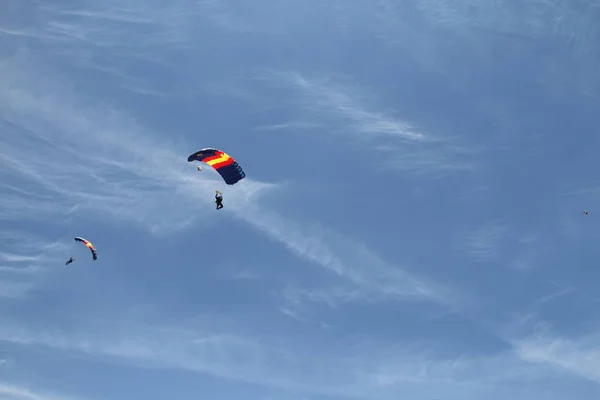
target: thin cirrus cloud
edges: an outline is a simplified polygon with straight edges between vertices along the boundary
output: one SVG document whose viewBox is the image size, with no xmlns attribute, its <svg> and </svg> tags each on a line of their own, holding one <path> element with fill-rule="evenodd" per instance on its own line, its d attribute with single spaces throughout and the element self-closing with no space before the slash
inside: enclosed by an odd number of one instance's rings
<svg viewBox="0 0 600 400">
<path fill-rule="evenodd" d="M 237 381 L 283 387 L 294 386 L 284 375 L 279 376 L 271 370 L 274 365 L 282 366 L 290 359 L 282 350 L 241 336 L 229 334 L 203 333 L 204 329 L 197 327 L 190 329 L 143 326 L 128 323 L 121 325 L 113 321 L 111 334 L 96 335 L 93 328 L 81 322 L 77 331 L 71 332 L 48 328 L 40 332 L 29 329 L 20 324 L 13 326 L 6 324 L 0 329 L 2 341 L 31 346 L 42 346 L 63 351 L 78 352 L 94 356 L 119 359 L 135 366 L 185 370 L 209 374 Z"/>
<path fill-rule="evenodd" d="M 192 6 L 187 3 L 177 3 L 162 7 L 159 11 L 135 2 L 128 11 L 110 2 L 90 9 L 75 9 L 70 7 L 48 5 L 39 9 L 39 25 L 24 37 L 32 35 L 43 42 L 44 46 L 60 44 L 67 40 L 75 42 L 70 47 L 73 54 L 64 54 L 86 68 L 100 69 L 120 77 L 122 84 L 139 93 L 165 92 L 165 88 L 159 89 L 156 82 L 142 81 L 133 74 L 110 64 L 111 57 L 102 57 L 92 63 L 85 55 L 83 44 L 95 46 L 99 51 L 121 49 L 120 37 L 134 35 L 135 47 L 117 51 L 120 57 L 162 64 L 172 64 L 169 60 L 159 59 L 161 52 L 152 50 L 167 44 L 170 48 L 189 48 L 193 38 L 201 36 L 191 21 L 192 16 L 217 14 L 219 22 L 232 13 L 220 2 L 204 2 Z M 259 78 L 292 90 L 291 105 L 307 113 L 300 121 L 275 124 L 280 127 L 315 127 L 314 118 L 336 122 L 328 125 L 327 132 L 334 132 L 333 126 L 339 126 L 338 134 L 349 134 L 359 141 L 380 139 L 372 144 L 375 149 L 385 152 L 386 160 L 384 167 L 422 172 L 460 170 L 469 168 L 465 149 L 455 145 L 431 133 L 425 133 L 408 123 L 390 114 L 378 111 L 361 98 L 364 94 L 359 88 L 326 78 L 306 75 L 300 71 L 268 71 Z M 139 35 L 132 26 L 152 26 L 153 35 Z M 104 24 L 114 22 L 114 29 L 106 29 Z M 86 24 L 81 23 L 77 18 L 85 18 Z M 129 30 L 125 34 L 123 26 L 127 26 Z M 66 51 L 62 45 L 60 52 Z"/>
<path fill-rule="evenodd" d="M 333 82 L 326 80 L 307 77 L 297 72 L 282 73 L 278 72 L 271 72 L 264 78 L 290 87 L 298 91 L 301 96 L 297 104 L 303 109 L 309 112 L 346 120 L 352 124 L 357 132 L 368 136 L 390 136 L 412 141 L 424 141 L 429 137 L 418 131 L 410 125 L 384 113 L 367 109 L 356 97 L 348 93 L 349 88 L 337 85 Z"/>
<path fill-rule="evenodd" d="M 1 158 L 8 166 L 3 175 L 9 186 L 3 188 L 3 212 L 0 217 L 7 220 L 16 218 L 35 219 L 83 211 L 136 222 L 158 234 L 183 230 L 204 214 L 196 204 L 212 202 L 212 192 L 216 178 L 201 179 L 190 172 L 184 154 L 178 154 L 170 143 L 156 139 L 124 114 L 114 110 L 82 106 L 86 102 L 54 74 L 50 80 L 42 71 L 30 70 L 17 57 L 0 65 L 0 86 L 3 106 L 0 113 L 8 134 L 3 136 Z M 277 184 L 263 183 L 248 178 L 233 187 L 228 195 L 228 207 L 234 215 L 283 245 L 293 253 L 326 269 L 336 275 L 349 280 L 367 293 L 401 298 L 406 297 L 445 302 L 451 294 L 447 290 L 413 276 L 387 263 L 361 244 L 319 226 L 312 228 L 261 208 L 254 202 L 257 197 L 277 188 Z M 196 210 L 191 217 L 188 210 L 192 207 Z M 36 192 L 37 196 L 27 196 L 28 192 Z"/>
<path fill-rule="evenodd" d="M 409 345 L 378 345 L 374 347 L 367 341 L 359 341 L 353 345 L 346 340 L 319 350 L 318 344 L 305 344 L 316 351 L 301 350 L 293 340 L 279 338 L 268 342 L 227 333 L 208 333 L 201 327 L 155 327 L 128 322 L 123 324 L 111 321 L 111 334 L 102 333 L 98 328 L 80 321 L 76 329 L 70 331 L 47 327 L 43 330 L 7 323 L 0 327 L 0 339 L 15 344 L 43 347 L 56 350 L 86 354 L 98 360 L 117 359 L 133 367 L 183 370 L 211 375 L 230 380 L 296 392 L 362 398 L 391 399 L 398 395 L 434 394 L 444 390 L 453 395 L 472 395 L 479 390 L 501 390 L 506 383 L 540 377 L 545 370 L 516 357 L 509 351 L 486 357 L 438 358 Z"/>
<path fill-rule="evenodd" d="M 5 400 L 83 400 L 83 398 L 71 396 L 69 395 L 52 393 L 41 390 L 35 390 L 27 386 L 0 381 L 0 399 Z"/>
<path fill-rule="evenodd" d="M 31 218 L 54 214 L 64 215 L 81 210 L 106 213 L 115 217 L 133 220 L 145 225 L 156 232 L 180 229 L 190 222 L 188 207 L 164 207 L 170 205 L 212 201 L 208 194 L 217 178 L 201 180 L 186 172 L 186 154 L 177 154 L 170 145 L 149 138 L 135 122 L 115 110 L 85 108 L 64 82 L 64 86 L 47 84 L 44 78 L 35 83 L 35 70 L 25 75 L 8 62 L 1 66 L 2 116 L 8 134 L 3 136 L 3 147 L 0 156 L 7 166 L 3 176 L 9 184 L 4 189 L 2 219 Z M 274 186 L 249 179 L 231 190 L 230 202 L 243 202 L 260 191 Z M 38 196 L 29 196 L 28 192 L 35 192 Z"/>
<path fill-rule="evenodd" d="M 93 104 L 70 87 L 68 81 L 34 66 L 20 56 L 0 62 L 0 120 L 2 132 L 0 158 L 2 163 L 0 217 L 3 223 L 19 219 L 38 220 L 85 211 L 137 223 L 158 234 L 185 229 L 191 221 L 188 210 L 193 207 L 195 217 L 205 217 L 197 203 L 210 205 L 214 180 L 191 173 L 184 160 L 188 148 L 155 137 L 125 113 Z M 2 323 L 2 337 L 9 342 L 107 356 L 139 363 L 211 373 L 232 379 L 329 394 L 358 395 L 383 398 L 416 397 L 405 388 L 417 387 L 420 396 L 453 390 L 454 398 L 481 398 L 476 391 L 486 387 L 496 394 L 513 382 L 552 376 L 542 364 L 595 380 L 595 340 L 586 339 L 584 345 L 576 345 L 574 340 L 538 337 L 512 342 L 519 359 L 512 353 L 479 359 L 435 359 L 417 351 L 388 351 L 387 359 L 366 349 L 358 355 L 323 352 L 322 357 L 308 357 L 303 350 L 268 346 L 240 336 L 154 330 L 139 326 L 105 335 L 90 327 L 77 332 L 28 329 L 20 324 Z M 312 227 L 260 207 L 255 200 L 279 185 L 248 179 L 235 187 L 228 198 L 228 211 L 296 254 L 351 284 L 325 291 L 289 291 L 290 302 L 309 300 L 331 303 L 369 297 L 422 299 L 449 304 L 454 298 L 452 291 L 406 273 L 349 238 L 318 225 Z M 285 86 L 292 93 L 290 105 L 300 110 L 300 126 L 314 128 L 307 120 L 340 122 L 340 132 L 371 143 L 374 148 L 391 154 L 405 147 L 413 150 L 394 159 L 399 167 L 416 170 L 453 167 L 434 134 L 419 131 L 392 115 L 377 111 L 359 96 L 356 89 L 299 72 L 272 75 L 274 84 Z M 48 22 L 44 29 L 21 32 L 12 28 L 4 31 L 23 40 L 34 38 L 56 44 L 76 43 L 105 48 L 118 44 L 117 38 L 126 36 L 125 31 L 107 29 L 108 22 L 160 26 L 161 35 L 134 36 L 139 46 L 128 50 L 135 58 L 161 62 L 154 46 L 168 44 L 180 50 L 199 38 L 194 34 L 193 19 L 199 12 L 186 1 L 167 4 L 153 11 L 154 4 L 131 1 L 134 12 L 118 9 L 113 2 L 101 3 L 102 15 L 80 10 L 60 9 L 49 3 L 40 8 L 37 17 Z M 33 267 L 44 265 L 46 257 L 60 257 L 60 249 L 44 239 L 35 242 L 53 250 L 26 247 L 0 248 L 6 280 L 0 280 L 8 297 L 26 293 Z M 484 229 L 472 243 L 473 256 L 486 260 L 498 258 L 503 231 Z M 222 2 L 209 1 L 220 14 L 212 16 L 225 28 L 232 29 L 232 20 Z M 135 82 L 136 91 L 148 93 L 155 91 L 142 80 Z M 75 45 L 61 49 L 63 55 L 74 55 L 84 48 Z M 126 81 L 132 78 L 124 71 L 103 65 Z M 282 307 L 288 315 L 303 319 L 294 309 Z M 51 15 L 73 19 L 68 23 L 52 20 Z M 72 23 L 80 17 L 95 24 Z M 442 9 L 442 2 L 422 3 Z M 19 391 L 21 399 L 37 399 Z M 73 57 L 81 62 L 91 64 L 85 57 Z"/>
<path fill-rule="evenodd" d="M 208 194 L 214 181 L 207 179 L 201 180 L 185 171 L 179 154 L 172 150 L 173 145 L 150 138 L 137 123 L 115 110 L 84 107 L 85 99 L 80 99 L 64 80 L 59 84 L 56 75 L 47 76 L 41 71 L 27 70 L 19 59 L 28 55 L 19 55 L 1 65 L 5 128 L 8 133 L 1 158 L 9 166 L 4 198 L 4 218 L 38 218 L 63 212 L 68 214 L 84 210 L 138 222 L 156 233 L 183 229 L 192 223 L 187 209 L 199 202 L 212 201 Z M 367 293 L 431 299 L 440 296 L 430 286 L 386 263 L 366 249 L 355 250 L 355 243 L 323 228 L 308 230 L 304 227 L 255 207 L 244 207 L 250 200 L 276 186 L 247 179 L 228 194 L 228 207 L 244 220 L 284 245 L 297 255 L 314 262 L 364 288 Z M 173 25 L 170 18 L 159 18 L 151 9 L 137 5 L 130 13 L 108 2 L 103 7 L 89 11 L 47 5 L 39 11 L 48 16 L 41 28 L 22 32 L 26 37 L 34 37 L 48 44 L 59 44 L 68 39 L 103 47 L 119 44 L 111 30 L 91 29 L 100 21 L 117 21 L 129 24 L 152 24 L 163 34 L 155 38 L 139 38 L 139 46 L 129 53 L 138 58 L 150 53 L 147 49 L 160 44 L 161 39 L 181 44 L 191 31 L 188 24 Z M 297 76 L 292 81 L 309 97 L 355 124 L 361 132 L 376 134 L 383 133 L 412 140 L 422 140 L 423 134 L 413 132 L 408 125 L 366 108 L 341 90 L 318 90 L 318 84 Z M 74 16 L 84 18 L 91 23 L 86 25 L 65 21 Z M 364 269 L 363 262 L 376 262 L 372 270 Z M 326 242 L 306 240 L 315 233 Z M 333 254 L 329 240 L 332 236 L 338 250 Z M 30 184 L 17 186 L 12 184 L 17 178 Z M 185 17 L 177 13 L 175 5 L 164 10 Z M 43 143 L 43 153 L 38 150 Z"/>
<path fill-rule="evenodd" d="M 497 257 L 501 254 L 503 240 L 510 232 L 508 227 L 500 221 L 492 221 L 485 224 L 472 234 L 468 242 L 468 255 L 478 261 L 495 261 Z"/>
<path fill-rule="evenodd" d="M 286 121 L 262 128 L 273 130 L 296 128 L 305 131 L 326 132 L 353 143 L 368 146 L 384 155 L 383 168 L 397 169 L 419 173 L 448 171 L 465 171 L 471 168 L 469 157 L 475 153 L 465 147 L 454 143 L 451 139 L 424 132 L 412 124 L 404 121 L 390 113 L 379 111 L 371 104 L 370 97 L 364 89 L 331 76 L 310 76 L 297 71 L 278 71 L 268 70 L 258 75 L 256 79 L 289 91 L 289 100 L 282 102 L 293 109 L 298 116 L 291 121 Z"/>
<path fill-rule="evenodd" d="M 64 254 L 65 244 L 59 241 L 50 242 L 32 232 L 27 234 L 17 230 L 13 230 L 3 227 L 0 231 L 1 250 L 0 255 L 0 298 L 23 299 L 44 279 L 40 274 L 48 264 L 55 264 L 64 261 Z"/>
<path fill-rule="evenodd" d="M 516 353 L 520 359 L 533 364 L 537 364 L 546 365 L 589 380 L 600 384 L 600 338 L 597 334 L 581 337 L 576 339 L 552 335 L 548 332 L 543 332 L 534 335 L 513 341 L 513 345 Z"/>
</svg>

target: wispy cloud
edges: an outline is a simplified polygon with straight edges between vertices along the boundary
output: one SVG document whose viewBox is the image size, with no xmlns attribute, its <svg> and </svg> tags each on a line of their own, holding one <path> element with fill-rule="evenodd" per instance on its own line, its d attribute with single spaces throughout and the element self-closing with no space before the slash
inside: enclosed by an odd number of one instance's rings
<svg viewBox="0 0 600 400">
<path fill-rule="evenodd" d="M 12 263 L 23 262 L 29 261 L 30 262 L 39 260 L 39 257 L 34 256 L 30 256 L 0 252 L 0 261 Z"/>
<path fill-rule="evenodd" d="M 200 218 L 236 217 L 336 279 L 334 284 L 298 289 L 292 283 L 284 295 L 289 304 L 278 305 L 280 312 L 304 322 L 309 319 L 292 306 L 298 303 L 320 302 L 333 306 L 359 301 L 385 299 L 430 301 L 452 307 L 461 299 L 452 289 L 407 271 L 419 270 L 385 259 L 350 237 L 309 221 L 297 221 L 273 207 L 266 210 L 255 199 L 281 186 L 256 180 L 254 175 L 228 190 L 226 210 L 215 214 L 212 195 L 222 182 L 210 169 L 198 174 L 184 159 L 198 143 L 184 143 L 173 131 L 163 139 L 124 109 L 117 109 L 83 95 L 77 82 L 53 72 L 52 68 L 76 62 L 78 67 L 109 73 L 123 85 L 139 93 L 163 93 L 167 85 L 136 77 L 130 69 L 118 67 L 114 60 L 134 60 L 165 66 L 174 52 L 187 49 L 209 35 L 196 18 L 209 18 L 229 31 L 247 32 L 252 24 L 240 24 L 245 7 L 234 8 L 221 1 L 178 1 L 159 6 L 145 2 L 120 3 L 111 0 L 83 9 L 51 3 L 36 5 L 37 13 L 22 13 L 37 20 L 35 29 L 19 27 L 18 21 L 0 31 L 32 47 L 0 62 L 0 188 L 0 242 L 0 297 L 23 297 L 43 276 L 37 273 L 50 263 L 63 261 L 62 240 L 43 230 L 19 243 L 4 241 L 15 233 L 9 226 L 13 221 L 42 223 L 86 215 L 109 221 L 117 229 L 132 221 L 158 235 L 181 231 Z M 490 393 L 515 382 L 524 383 L 541 371 L 557 367 L 598 382 L 597 338 L 586 338 L 581 342 L 546 335 L 513 342 L 517 350 L 479 358 L 435 355 L 409 343 L 386 347 L 381 341 L 370 347 L 365 337 L 349 340 L 347 331 L 333 343 L 273 336 L 263 340 L 209 330 L 205 327 L 168 328 L 106 322 L 95 326 L 81 324 L 74 330 L 25 326 L 2 319 L 0 338 L 14 345 L 45 346 L 59 351 L 83 353 L 126 361 L 136 366 L 181 369 L 220 376 L 228 379 L 303 391 L 380 399 L 414 398 L 415 393 L 428 398 L 452 388 L 457 398 L 482 398 L 477 391 L 486 387 Z M 275 130 L 323 128 L 382 154 L 390 166 L 415 171 L 467 169 L 466 151 L 436 132 L 429 132 L 403 119 L 401 111 L 382 107 L 358 86 L 301 72 L 276 73 L 268 77 L 272 83 L 287 88 L 293 111 L 300 111 L 298 119 L 271 126 Z M 490 225 L 475 234 L 471 255 L 489 261 L 501 255 L 502 226 Z M 440 13 L 431 13 L 430 19 L 450 20 L 447 25 L 459 25 L 472 8 L 472 2 L 444 8 L 443 2 L 425 1 L 417 7 L 436 6 Z M 14 386 L 0 386 L 0 396 L 25 400 L 59 399 Z M 41 43 L 46 54 L 62 55 L 47 62 L 35 49 Z M 371 2 L 362 1 L 356 14 L 371 7 Z M 538 307 L 562 292 L 538 300 Z M 179 84 L 198 89 L 180 76 Z M 169 52 L 154 51 L 168 44 Z M 327 4 L 334 11 L 339 2 Z"/>
<path fill-rule="evenodd" d="M 291 287 L 287 287 L 282 294 L 284 298 L 291 306 L 300 307 L 306 302 L 324 303 L 333 308 L 338 306 L 339 304 L 358 300 L 363 301 L 369 299 L 369 294 L 362 291 L 355 286 L 347 285 L 343 286 L 339 286 L 329 287 L 325 289 L 321 288 L 309 289 L 299 289 Z"/>
<path fill-rule="evenodd" d="M 54 241 L 45 240 L 42 236 L 34 232 L 25 233 L 23 230 L 13 229 L 8 225 L 0 229 L 0 265 L 6 269 L 9 268 L 15 272 L 21 271 L 26 272 L 33 268 L 33 266 L 41 264 L 45 262 L 52 262 L 61 259 L 64 251 L 68 248 L 67 244 L 59 238 Z"/>
<path fill-rule="evenodd" d="M 60 395 L 33 390 L 26 386 L 20 385 L 16 385 L 3 382 L 0 381 L 0 397 L 4 400 L 75 400 L 75 397 Z"/>
<path fill-rule="evenodd" d="M 0 121 L 3 126 L 1 159 L 7 166 L 2 173 L 2 220 L 37 220 L 63 218 L 86 214 L 112 218 L 114 222 L 133 221 L 157 234 L 173 232 L 191 226 L 195 218 L 213 217 L 213 190 L 222 186 L 222 180 L 211 170 L 196 174 L 184 159 L 198 144 L 184 144 L 181 139 L 159 139 L 156 134 L 123 111 L 94 102 L 77 91 L 71 81 L 41 66 L 34 55 L 22 52 L 0 63 Z M 448 301 L 449 291 L 407 273 L 395 265 L 391 265 L 357 242 L 318 226 L 310 227 L 261 208 L 255 203 L 255 199 L 278 186 L 248 178 L 227 189 L 227 210 L 282 244 L 295 254 L 354 284 L 363 295 Z M 299 106 L 308 111 L 346 120 L 360 137 L 385 136 L 409 142 L 431 141 L 430 137 L 418 132 L 404 122 L 383 113 L 371 110 L 345 88 L 292 73 L 270 75 L 271 79 L 294 88 L 299 94 Z M 82 10 L 58 10 L 48 6 L 45 10 L 54 18 Z M 116 7 L 111 11 L 101 11 L 100 16 L 113 18 L 125 12 Z M 143 10 L 138 10 L 136 20 L 152 19 Z M 79 30 L 76 21 L 70 21 L 69 33 Z M 118 20 L 128 20 L 135 17 L 128 15 Z M 99 35 L 93 28 L 89 34 Z"/>
<path fill-rule="evenodd" d="M 85 0 L 75 3 L 48 3 L 32 5 L 35 13 L 20 7 L 8 9 L 8 17 L 0 23 L 0 40 L 5 39 L 13 48 L 22 51 L 42 47 L 54 55 L 51 62 L 72 70 L 93 71 L 129 91 L 144 95 L 167 97 L 175 92 L 190 91 L 190 84 L 181 84 L 173 79 L 155 80 L 139 71 L 153 69 L 167 75 L 187 68 L 186 63 L 174 62 L 182 57 L 182 52 L 198 48 L 198 43 L 203 41 L 207 31 L 199 21 L 204 21 L 211 25 L 225 25 L 228 31 L 236 27 L 240 29 L 244 22 L 237 18 L 235 22 L 227 23 L 230 18 L 220 1 L 194 1 L 184 0 L 155 5 L 134 1 L 124 2 L 109 0 L 98 4 Z M 122 37 L 129 37 L 128 41 L 123 41 Z"/>
<path fill-rule="evenodd" d="M 195 149 L 182 148 L 179 153 L 168 143 L 160 142 L 126 115 L 108 108 L 99 110 L 82 106 L 83 100 L 68 89 L 68 82 L 58 82 L 58 77 L 51 83 L 29 68 L 31 64 L 12 59 L 0 65 L 2 98 L 1 119 L 9 122 L 2 139 L 2 149 L 0 156 L 7 166 L 3 171 L 3 180 L 12 186 L 3 188 L 1 219 L 39 219 L 50 216 L 64 216 L 82 212 L 108 215 L 120 220 L 132 220 L 147 226 L 154 232 L 165 232 L 182 228 L 193 222 L 194 216 L 204 215 L 211 208 L 213 189 L 222 185 L 219 177 L 209 171 L 201 175 L 191 173 L 185 157 Z M 228 190 L 228 203 L 241 204 L 260 192 L 274 186 L 248 179 Z"/>
<path fill-rule="evenodd" d="M 508 226 L 501 221 L 490 221 L 482 226 L 474 233 L 470 236 L 468 244 L 468 254 L 473 258 L 479 261 L 488 262 L 495 261 L 499 255 L 500 256 L 504 238 L 506 237 L 509 232 Z"/>
<path fill-rule="evenodd" d="M 548 365 L 600 384 L 600 336 L 595 334 L 587 337 L 581 337 L 575 340 L 553 336 L 547 332 L 543 332 L 524 339 L 514 341 L 515 353 L 523 360 L 531 363 Z"/>
<path fill-rule="evenodd" d="M 483 4 L 472 0 L 451 3 L 441 0 L 428 0 L 418 4 L 418 8 L 422 11 L 424 18 L 440 26 L 451 28 L 478 28 L 503 35 L 510 35 L 521 40 L 542 37 L 557 37 L 566 42 L 570 43 L 573 48 L 579 52 L 589 50 L 593 45 L 589 42 L 598 29 L 589 13 L 582 13 L 580 8 L 572 3 L 564 2 L 554 2 L 543 0 L 534 0 L 527 3 L 516 13 L 510 2 L 501 1 Z"/>
<path fill-rule="evenodd" d="M 423 141 L 430 138 L 409 124 L 383 112 L 368 109 L 360 97 L 360 92 L 347 86 L 343 86 L 330 79 L 310 78 L 298 72 L 281 72 L 271 71 L 263 75 L 260 79 L 277 84 L 286 86 L 296 91 L 298 95 L 296 105 L 308 112 L 313 116 L 318 116 L 344 122 L 343 128 L 333 129 L 337 134 L 347 132 L 348 125 L 353 126 L 352 134 L 359 134 L 356 138 L 367 140 L 377 136 L 388 136 L 411 141 Z"/>
<path fill-rule="evenodd" d="M 392 398 L 398 394 L 434 392 L 443 388 L 464 394 L 482 388 L 495 389 L 509 381 L 527 380 L 536 373 L 535 368 L 513 357 L 508 353 L 485 358 L 437 358 L 417 348 L 397 345 L 372 347 L 367 343 L 356 343 L 346 340 L 324 349 L 317 343 L 308 344 L 316 351 L 307 351 L 295 341 L 271 338 L 268 344 L 262 341 L 224 333 L 211 333 L 200 327 L 190 328 L 167 328 L 117 323 L 112 321 L 110 334 L 90 325 L 81 323 L 75 332 L 56 329 L 34 330 L 5 323 L 0 329 L 0 338 L 15 344 L 45 347 L 90 355 L 97 359 L 117 359 L 141 368 L 179 369 L 218 376 L 222 378 L 299 392 L 345 396 L 357 398 Z"/>
<path fill-rule="evenodd" d="M 272 130 L 293 128 L 312 129 L 316 132 L 334 134 L 345 141 L 362 145 L 368 145 L 371 151 L 379 152 L 384 155 L 383 168 L 401 169 L 417 173 L 430 172 L 445 172 L 469 169 L 468 156 L 472 155 L 472 151 L 455 144 L 448 138 L 424 132 L 414 125 L 395 116 L 398 112 L 380 111 L 373 100 L 364 89 L 331 77 L 310 77 L 297 71 L 288 72 L 276 71 L 269 71 L 259 76 L 260 80 L 288 89 L 292 93 L 290 105 L 301 112 L 297 119 L 280 123 L 267 128 Z"/>
<path fill-rule="evenodd" d="M 42 282 L 43 278 L 39 273 L 44 271 L 45 267 L 60 265 L 65 261 L 65 250 L 68 246 L 62 242 L 49 242 L 35 234 L 23 234 L 19 231 L 2 228 L 0 232 L 0 297 L 15 299 L 23 299 Z"/>
<path fill-rule="evenodd" d="M 293 374 L 312 376 L 313 372 L 302 373 L 301 367 L 305 361 L 296 362 L 294 354 L 288 354 L 288 350 L 236 335 L 228 334 L 207 333 L 201 326 L 190 329 L 172 327 L 168 328 L 114 323 L 110 334 L 93 334 L 102 331 L 86 325 L 82 322 L 76 332 L 69 332 L 57 329 L 48 329 L 36 332 L 31 329 L 4 324 L 0 329 L 0 338 L 11 343 L 33 346 L 43 346 L 66 351 L 74 351 L 97 357 L 115 358 L 141 368 L 154 368 L 179 369 L 198 372 L 233 380 L 289 389 L 309 390 L 314 383 L 307 380 L 294 382 Z"/>
<path fill-rule="evenodd" d="M 215 215 L 212 204 L 214 189 L 222 186 L 221 179 L 209 170 L 202 174 L 195 173 L 185 160 L 191 148 L 173 145 L 167 141 L 158 139 L 127 115 L 112 109 L 83 106 L 88 100 L 77 95 L 66 81 L 33 68 L 29 56 L 21 55 L 0 65 L 1 119 L 8 122 L 7 134 L 2 136 L 2 149 L 0 156 L 8 164 L 3 177 L 14 189 L 7 188 L 2 198 L 3 211 L 0 219 L 38 219 L 84 213 L 112 218 L 116 221 L 134 221 L 156 233 L 168 233 L 188 227 L 198 218 Z M 284 245 L 294 253 L 356 284 L 366 293 L 404 298 L 447 299 L 446 290 L 421 280 L 384 261 L 362 245 L 321 227 L 310 228 L 258 207 L 254 200 L 277 185 L 255 181 L 249 177 L 227 190 L 227 210 Z M 29 196 L 28 192 L 35 192 L 37 196 Z"/>
<path fill-rule="evenodd" d="M 580 3 L 539 0 L 527 1 L 517 10 L 510 1 L 497 1 L 485 3 L 469 0 L 451 2 L 443 0 L 428 0 L 408 5 L 387 1 L 364 11 L 369 30 L 387 44 L 400 48 L 403 56 L 417 61 L 423 67 L 439 76 L 447 75 L 446 83 L 464 92 L 480 91 L 479 79 L 471 79 L 472 68 L 491 71 L 490 64 L 493 59 L 489 57 L 490 42 L 511 47 L 511 56 L 522 57 L 520 62 L 528 64 L 532 72 L 531 80 L 541 84 L 549 96 L 577 96 L 596 97 L 600 83 L 597 76 L 598 62 L 593 52 L 600 32 L 596 23 L 597 15 L 592 2 Z M 503 107 L 501 96 L 495 96 L 491 104 L 482 99 L 481 105 L 473 104 L 479 114 L 487 114 L 501 126 L 511 121 L 498 114 L 499 109 L 510 107 L 507 102 Z M 554 42 L 553 51 L 541 53 L 549 41 Z M 377 18 L 368 18 L 373 13 Z M 562 62 L 555 62 L 558 56 Z"/>
<path fill-rule="evenodd" d="M 401 268 L 385 261 L 361 243 L 348 238 L 317 224 L 310 226 L 302 225 L 275 213 L 248 207 L 238 217 L 249 222 L 273 240 L 281 243 L 293 253 L 311 262 L 324 268 L 331 273 L 347 280 L 355 285 L 355 296 L 360 297 L 380 297 L 398 299 L 418 299 L 456 305 L 460 298 L 459 294 L 435 283 L 412 275 Z M 341 298 L 348 298 L 346 291 Z M 336 292 L 330 292 L 331 296 Z"/>
<path fill-rule="evenodd" d="M 54 46 L 68 43 L 74 47 L 70 50 L 79 51 L 83 45 L 99 50 L 104 47 L 116 46 L 113 50 L 116 55 L 123 55 L 121 51 L 127 49 L 132 50 L 136 56 L 147 55 L 146 61 L 152 60 L 148 47 L 159 44 L 167 44 L 175 48 L 185 48 L 191 41 L 190 34 L 194 29 L 190 22 L 204 9 L 192 6 L 190 1 L 177 2 L 154 7 L 144 3 L 129 2 L 128 6 L 124 7 L 122 2 L 109 0 L 100 4 L 87 1 L 76 3 L 46 3 L 35 6 L 36 13 L 28 16 L 25 20 L 16 6 L 12 11 L 14 16 L 4 23 L 3 32 L 15 36 L 37 39 Z M 128 34 L 133 39 L 126 44 L 116 39 L 123 34 Z M 153 35 L 146 35 L 141 31 L 145 28 L 152 28 Z"/>
</svg>

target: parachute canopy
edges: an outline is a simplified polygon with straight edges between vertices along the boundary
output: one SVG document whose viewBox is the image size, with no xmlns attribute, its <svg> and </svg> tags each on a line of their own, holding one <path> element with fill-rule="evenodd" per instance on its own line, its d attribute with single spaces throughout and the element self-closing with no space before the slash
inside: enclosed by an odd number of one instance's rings
<svg viewBox="0 0 600 400">
<path fill-rule="evenodd" d="M 75 237 L 74 240 L 80 242 L 84 243 L 90 250 L 92 254 L 93 260 L 97 260 L 97 253 L 95 248 L 92 244 L 92 243 L 85 239 L 81 237 Z"/>
<path fill-rule="evenodd" d="M 203 162 L 213 167 L 223 178 L 227 185 L 233 185 L 245 177 L 245 173 L 235 160 L 230 156 L 222 151 L 214 148 L 206 148 L 194 153 L 188 157 L 188 162 L 196 161 Z"/>
</svg>

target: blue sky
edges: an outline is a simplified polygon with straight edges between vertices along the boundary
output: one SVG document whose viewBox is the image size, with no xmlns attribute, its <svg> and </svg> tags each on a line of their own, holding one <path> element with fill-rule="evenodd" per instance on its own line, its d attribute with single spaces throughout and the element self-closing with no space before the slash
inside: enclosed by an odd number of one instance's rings
<svg viewBox="0 0 600 400">
<path fill-rule="evenodd" d="M 468 399 L 561 400 L 600 397 L 599 278 L 598 141 L 600 8 L 591 2 L 562 1 L 242 0 L 159 1 L 133 0 L 27 2 L 7 0 L 0 15 L 0 220 L 0 400 L 185 400 L 201 398 L 231 400 L 461 400 Z M 196 171 L 185 158 L 202 147 L 220 147 L 238 160 L 248 175 L 238 184 L 227 188 L 213 170 Z M 88 237 L 98 249 L 98 262 L 73 237 Z M 216 189 L 224 191 L 224 210 L 214 210 L 213 196 Z M 72 254 L 77 262 L 63 265 Z"/>
</svg>

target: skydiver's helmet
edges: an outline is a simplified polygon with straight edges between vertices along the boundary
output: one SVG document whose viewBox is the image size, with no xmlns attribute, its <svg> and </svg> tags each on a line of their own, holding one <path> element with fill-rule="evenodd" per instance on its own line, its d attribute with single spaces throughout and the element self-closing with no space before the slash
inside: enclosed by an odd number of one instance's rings
<svg viewBox="0 0 600 400">
<path fill-rule="evenodd" d="M 202 166 L 200 165 L 198 165 L 197 169 L 198 171 L 202 171 Z"/>
</svg>

